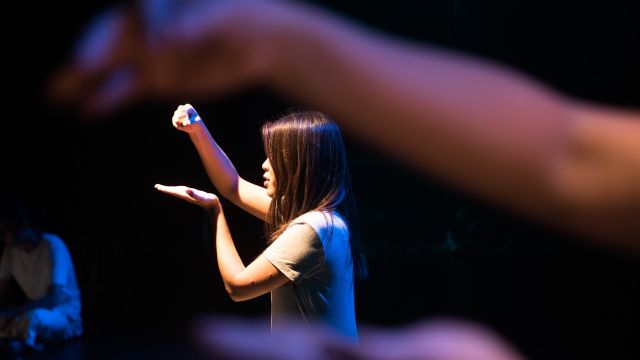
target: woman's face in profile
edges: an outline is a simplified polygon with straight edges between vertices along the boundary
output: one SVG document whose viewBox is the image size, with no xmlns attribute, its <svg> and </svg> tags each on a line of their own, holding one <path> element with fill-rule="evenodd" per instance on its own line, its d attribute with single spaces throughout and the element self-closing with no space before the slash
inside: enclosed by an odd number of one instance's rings
<svg viewBox="0 0 640 360">
<path fill-rule="evenodd" d="M 269 159 L 267 158 L 262 165 L 262 168 L 264 171 L 263 179 L 265 180 L 263 184 L 266 189 L 268 197 L 272 197 L 275 193 L 276 185 L 276 180 Z"/>
</svg>

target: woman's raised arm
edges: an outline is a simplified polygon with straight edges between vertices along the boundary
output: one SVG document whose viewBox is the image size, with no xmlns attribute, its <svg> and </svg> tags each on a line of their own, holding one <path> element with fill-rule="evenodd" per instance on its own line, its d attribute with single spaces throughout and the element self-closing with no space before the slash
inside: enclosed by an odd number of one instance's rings
<svg viewBox="0 0 640 360">
<path fill-rule="evenodd" d="M 201 118 L 193 107 L 189 104 L 179 105 L 173 116 L 173 124 L 177 129 L 187 132 L 196 148 L 209 177 L 214 186 L 220 194 L 244 210 L 265 221 L 271 199 L 267 194 L 265 188 L 249 182 L 240 177 L 233 164 L 211 135 Z"/>
</svg>

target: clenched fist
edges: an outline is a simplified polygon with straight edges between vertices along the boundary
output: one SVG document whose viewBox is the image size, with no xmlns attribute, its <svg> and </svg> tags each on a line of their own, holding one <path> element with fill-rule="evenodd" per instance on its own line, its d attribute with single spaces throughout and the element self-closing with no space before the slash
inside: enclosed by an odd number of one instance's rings
<svg viewBox="0 0 640 360">
<path fill-rule="evenodd" d="M 180 130 L 187 132 L 191 132 L 198 126 L 202 125 L 202 120 L 192 105 L 188 104 L 183 105 L 179 105 L 175 111 L 173 115 L 172 120 L 173 126 Z"/>
</svg>

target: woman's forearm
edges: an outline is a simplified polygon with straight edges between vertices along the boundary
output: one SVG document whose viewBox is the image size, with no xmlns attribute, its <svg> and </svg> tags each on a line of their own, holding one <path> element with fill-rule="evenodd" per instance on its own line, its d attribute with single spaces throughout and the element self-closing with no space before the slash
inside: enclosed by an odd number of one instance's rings
<svg viewBox="0 0 640 360">
<path fill-rule="evenodd" d="M 199 123 L 195 131 L 189 133 L 190 138 L 195 146 L 207 173 L 209 178 L 219 193 L 235 203 L 238 198 L 238 186 L 240 178 L 232 162 L 213 138 L 207 128 L 203 123 Z"/>
<path fill-rule="evenodd" d="M 216 250 L 216 254 L 219 270 L 227 291 L 232 297 L 234 296 L 235 280 L 236 276 L 240 274 L 245 268 L 245 266 L 238 253 L 230 233 L 222 208 L 220 207 L 215 213 L 211 213 L 213 229 L 215 236 Z"/>
</svg>

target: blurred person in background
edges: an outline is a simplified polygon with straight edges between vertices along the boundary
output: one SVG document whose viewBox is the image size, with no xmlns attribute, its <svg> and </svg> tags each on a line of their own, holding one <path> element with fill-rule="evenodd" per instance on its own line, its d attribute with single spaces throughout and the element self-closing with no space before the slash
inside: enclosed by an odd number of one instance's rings
<svg viewBox="0 0 640 360">
<path fill-rule="evenodd" d="M 0 335 L 3 347 L 11 347 L 17 352 L 30 349 L 41 350 L 49 342 L 65 340 L 82 335 L 81 302 L 71 256 L 64 242 L 59 236 L 38 230 L 31 222 L 27 209 L 20 200 L 3 199 L 0 205 L 0 234 L 4 247 L 0 263 Z M 21 291 L 27 297 L 20 304 L 12 301 L 19 298 L 16 293 Z M 20 289 L 10 285 L 15 281 Z"/>
</svg>

